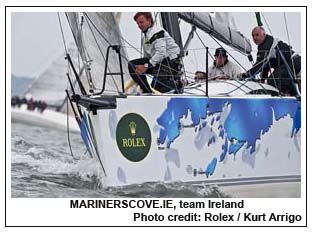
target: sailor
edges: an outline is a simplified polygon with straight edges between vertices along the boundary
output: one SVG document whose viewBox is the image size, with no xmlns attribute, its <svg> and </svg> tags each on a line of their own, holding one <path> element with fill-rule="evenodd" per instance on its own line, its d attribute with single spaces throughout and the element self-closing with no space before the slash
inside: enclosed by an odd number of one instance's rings
<svg viewBox="0 0 312 234">
<path fill-rule="evenodd" d="M 195 82 L 200 82 L 206 79 L 206 73 L 202 71 L 196 71 L 195 73 L 195 77 L 194 78 Z"/>
<path fill-rule="evenodd" d="M 162 28 L 154 24 L 153 18 L 151 12 L 139 12 L 135 14 L 134 18 L 139 28 L 143 33 L 143 45 L 144 57 L 130 61 L 128 65 L 129 72 L 132 78 L 140 87 L 144 93 L 152 93 L 154 89 L 162 93 L 168 92 L 174 89 L 177 93 L 181 88 L 182 84 L 180 80 L 180 68 L 181 66 L 179 57 L 180 49 L 171 36 Z M 154 77 L 150 87 L 145 74 L 150 74 Z"/>
<path fill-rule="evenodd" d="M 241 71 L 238 65 L 228 60 L 228 56 L 226 51 L 224 48 L 220 47 L 215 50 L 214 58 L 214 62 L 213 63 L 208 69 L 208 79 L 230 79 L 237 78 L 239 74 L 240 76 Z"/>
<path fill-rule="evenodd" d="M 267 83 L 279 89 L 283 94 L 292 95 L 297 95 L 292 82 L 295 80 L 291 80 L 301 71 L 301 58 L 299 55 L 295 55 L 293 50 L 291 46 L 278 39 L 266 34 L 265 29 L 260 26 L 256 26 L 252 31 L 252 35 L 254 43 L 258 46 L 257 59 L 255 65 L 249 70 L 241 75 L 244 78 L 248 77 L 252 77 L 261 72 L 261 81 L 263 82 L 267 79 Z M 271 69 L 274 69 L 273 73 Z"/>
</svg>

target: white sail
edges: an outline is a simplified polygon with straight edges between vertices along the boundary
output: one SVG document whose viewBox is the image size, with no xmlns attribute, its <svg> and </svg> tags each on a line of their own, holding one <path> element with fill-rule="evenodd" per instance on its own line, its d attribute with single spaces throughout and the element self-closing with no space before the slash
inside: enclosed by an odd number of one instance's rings
<svg viewBox="0 0 312 234">
<path fill-rule="evenodd" d="M 104 74 L 104 66 L 107 59 L 108 59 L 108 73 L 116 73 L 120 72 L 119 59 L 115 51 L 111 50 L 109 56 L 106 55 L 107 49 L 110 45 L 117 45 L 122 46 L 123 42 L 119 28 L 118 23 L 115 18 L 115 14 L 110 12 L 88 12 L 80 14 L 76 12 L 71 13 L 66 13 L 68 20 L 81 56 L 85 65 L 90 68 L 87 71 L 87 77 L 92 80 L 95 89 L 95 93 L 102 89 Z M 112 75 L 107 76 L 105 88 L 106 91 L 122 91 L 121 79 L 120 75 Z M 127 54 L 123 46 L 120 50 L 123 72 L 127 72 Z M 129 78 L 125 73 L 124 76 L 126 82 Z M 89 70 L 91 74 L 88 74 Z"/>
<path fill-rule="evenodd" d="M 30 94 L 31 97 L 35 100 L 41 100 L 47 102 L 51 106 L 61 106 L 66 96 L 65 91 L 67 87 L 68 83 L 66 73 L 69 72 L 67 63 L 65 59 L 65 52 L 63 48 L 56 54 L 55 59 L 52 59 L 51 63 L 45 68 L 33 83 L 30 88 L 26 93 Z M 67 49 L 70 54 L 77 58 L 78 54 L 74 44 L 69 44 Z M 77 64 L 75 59 L 73 63 Z"/>
<path fill-rule="evenodd" d="M 189 23 L 195 26 L 231 47 L 236 49 L 241 52 L 249 55 L 252 50 L 250 42 L 244 35 L 237 31 L 229 27 L 229 25 L 222 22 L 213 17 L 209 13 L 195 12 L 179 12 L 178 14 L 180 18 Z"/>
<path fill-rule="evenodd" d="M 234 30 L 238 31 L 237 30 L 237 28 L 236 23 L 234 17 L 230 14 L 232 13 L 226 12 L 215 12 L 215 16 L 216 20 L 217 20 L 221 23 L 223 23 L 227 25 Z"/>
</svg>

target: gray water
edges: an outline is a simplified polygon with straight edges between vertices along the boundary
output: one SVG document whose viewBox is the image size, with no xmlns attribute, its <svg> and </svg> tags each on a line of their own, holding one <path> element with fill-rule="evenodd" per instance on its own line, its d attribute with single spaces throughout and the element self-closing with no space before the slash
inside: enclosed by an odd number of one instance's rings
<svg viewBox="0 0 312 234">
<path fill-rule="evenodd" d="M 209 186 L 196 187 L 192 185 L 180 182 L 167 184 L 161 183 L 147 183 L 116 188 L 109 188 L 102 183 L 104 175 L 99 163 L 87 155 L 79 133 L 69 133 L 70 142 L 73 153 L 71 156 L 68 140 L 68 135 L 67 131 L 28 125 L 17 122 L 12 122 L 11 144 L 12 148 L 11 155 L 11 197 L 32 197 L 55 198 L 78 197 L 76 198 L 89 197 L 97 198 L 114 197 L 152 197 L 156 198 L 167 197 L 177 197 L 181 198 L 190 197 L 229 197 L 223 193 L 215 186 Z M 9 161 L 10 155 L 7 155 Z"/>
</svg>

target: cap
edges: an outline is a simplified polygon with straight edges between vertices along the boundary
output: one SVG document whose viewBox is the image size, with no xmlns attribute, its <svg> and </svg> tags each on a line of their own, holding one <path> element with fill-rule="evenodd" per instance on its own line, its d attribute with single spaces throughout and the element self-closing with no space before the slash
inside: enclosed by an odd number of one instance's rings
<svg viewBox="0 0 312 234">
<path fill-rule="evenodd" d="M 221 47 L 219 49 L 218 47 L 215 51 L 215 55 L 213 56 L 219 56 L 220 55 L 224 57 L 227 57 L 227 53 L 225 49 Z"/>
</svg>

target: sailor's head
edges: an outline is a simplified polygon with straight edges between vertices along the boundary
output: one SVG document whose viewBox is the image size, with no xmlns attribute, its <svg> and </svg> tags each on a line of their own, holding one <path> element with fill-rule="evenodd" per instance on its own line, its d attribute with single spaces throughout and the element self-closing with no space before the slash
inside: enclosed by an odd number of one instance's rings
<svg viewBox="0 0 312 234">
<path fill-rule="evenodd" d="M 224 48 L 220 47 L 221 48 L 217 48 L 215 51 L 214 58 L 215 56 L 215 65 L 218 66 L 223 66 L 226 61 L 227 61 L 227 56 L 228 58 L 226 50 Z"/>
<path fill-rule="evenodd" d="M 151 12 L 137 12 L 134 16 L 134 20 L 135 20 L 138 26 L 142 32 L 146 32 L 148 28 L 152 26 L 154 22 L 153 23 L 153 18 Z"/>
<path fill-rule="evenodd" d="M 206 73 L 201 71 L 196 71 L 195 74 L 194 80 L 196 81 L 200 81 L 201 80 L 206 79 Z"/>
<path fill-rule="evenodd" d="M 256 45 L 261 45 L 264 41 L 266 37 L 266 33 L 263 27 L 259 26 L 255 27 L 252 31 L 252 34 L 253 40 Z"/>
</svg>

